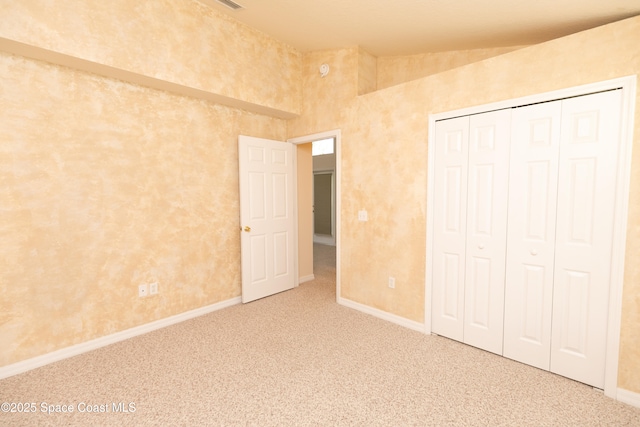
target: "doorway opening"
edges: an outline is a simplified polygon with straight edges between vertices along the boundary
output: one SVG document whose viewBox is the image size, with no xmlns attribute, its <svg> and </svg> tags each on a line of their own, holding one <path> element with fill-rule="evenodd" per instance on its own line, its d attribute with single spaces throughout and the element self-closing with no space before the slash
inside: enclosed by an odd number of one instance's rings
<svg viewBox="0 0 640 427">
<path fill-rule="evenodd" d="M 298 240 L 297 261 L 299 283 L 313 280 L 316 273 L 324 274 L 328 271 L 335 275 L 336 301 L 340 303 L 340 175 L 341 163 L 340 156 L 341 136 L 340 129 L 290 139 L 287 141 L 296 145 L 296 158 L 297 208 Z M 312 143 L 319 141 L 317 150 L 321 149 L 322 154 L 312 155 Z M 326 269 L 327 264 L 336 268 Z M 319 185 L 316 190 L 316 180 Z M 318 194 L 318 201 L 314 199 Z M 327 146 L 332 146 L 332 151 Z"/>
<path fill-rule="evenodd" d="M 335 138 L 326 138 L 312 141 L 312 167 L 313 179 L 312 183 L 313 201 L 312 209 L 313 215 L 313 242 L 316 243 L 335 246 L 335 173 L 336 165 Z"/>
<path fill-rule="evenodd" d="M 313 243 L 335 246 L 335 204 L 334 175 L 334 171 L 313 171 Z"/>
</svg>

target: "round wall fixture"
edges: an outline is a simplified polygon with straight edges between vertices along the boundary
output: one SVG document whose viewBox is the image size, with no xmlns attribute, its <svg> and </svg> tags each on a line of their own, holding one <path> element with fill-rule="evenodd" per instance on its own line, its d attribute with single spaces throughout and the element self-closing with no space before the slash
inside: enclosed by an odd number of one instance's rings
<svg viewBox="0 0 640 427">
<path fill-rule="evenodd" d="M 328 74 L 330 69 L 328 64 L 324 63 L 319 68 L 320 73 L 322 78 L 326 77 Z"/>
</svg>

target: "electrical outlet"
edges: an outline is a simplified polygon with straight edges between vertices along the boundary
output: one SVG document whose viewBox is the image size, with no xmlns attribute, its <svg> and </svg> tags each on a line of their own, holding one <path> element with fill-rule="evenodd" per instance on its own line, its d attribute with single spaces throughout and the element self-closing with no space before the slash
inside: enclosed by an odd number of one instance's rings
<svg viewBox="0 0 640 427">
<path fill-rule="evenodd" d="M 388 287 L 394 289 L 395 287 L 395 278 L 390 276 L 388 280 Z"/>
<path fill-rule="evenodd" d="M 138 290 L 138 296 L 141 297 L 146 297 L 148 294 L 148 286 L 145 284 L 141 285 L 139 285 Z"/>
<path fill-rule="evenodd" d="M 154 295 L 158 294 L 159 291 L 158 286 L 158 282 L 154 282 L 154 283 L 149 284 L 149 293 L 150 295 Z"/>
<path fill-rule="evenodd" d="M 368 221 L 368 212 L 365 210 L 361 210 L 359 211 L 358 212 L 358 220 L 361 221 Z"/>
</svg>

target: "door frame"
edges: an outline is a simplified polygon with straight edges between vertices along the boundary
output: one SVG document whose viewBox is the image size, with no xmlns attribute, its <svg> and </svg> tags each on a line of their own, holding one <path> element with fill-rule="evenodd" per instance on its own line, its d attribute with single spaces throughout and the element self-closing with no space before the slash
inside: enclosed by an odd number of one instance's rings
<svg viewBox="0 0 640 427">
<path fill-rule="evenodd" d="M 335 129 L 328 131 L 287 139 L 287 142 L 296 145 L 304 144 L 317 140 L 330 138 L 334 138 L 335 142 L 335 147 L 336 161 L 334 173 L 335 185 L 335 235 L 336 257 L 336 302 L 341 303 L 340 291 L 341 287 L 340 282 L 340 273 L 341 269 L 340 265 L 341 231 L 340 233 L 341 201 L 341 129 Z M 295 224 L 296 237 L 295 240 L 296 249 L 295 254 L 295 274 L 298 278 L 298 245 L 297 247 L 298 217 L 297 186 L 297 156 L 294 156 L 294 183 L 297 188 L 294 188 Z"/>
<path fill-rule="evenodd" d="M 424 329 L 427 334 L 431 333 L 432 278 L 431 273 L 433 266 L 433 242 L 432 238 L 434 202 L 435 127 L 436 121 L 502 109 L 584 95 L 614 89 L 622 89 L 621 124 L 620 143 L 617 166 L 616 195 L 614 222 L 609 304 L 608 315 L 604 394 L 609 397 L 618 400 L 618 388 L 617 384 L 624 275 L 628 211 L 629 202 L 632 152 L 634 128 L 634 117 L 636 97 L 636 75 L 624 77 L 493 103 L 428 115 L 428 160 L 426 250 Z"/>
</svg>

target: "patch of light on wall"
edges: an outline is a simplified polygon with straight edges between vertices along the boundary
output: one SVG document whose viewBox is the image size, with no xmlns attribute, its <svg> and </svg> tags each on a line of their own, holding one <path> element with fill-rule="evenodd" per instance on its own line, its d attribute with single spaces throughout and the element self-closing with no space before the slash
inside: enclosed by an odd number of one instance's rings
<svg viewBox="0 0 640 427">
<path fill-rule="evenodd" d="M 312 156 L 331 154 L 335 153 L 334 152 L 334 141 L 334 138 L 325 139 L 312 142 Z"/>
</svg>

